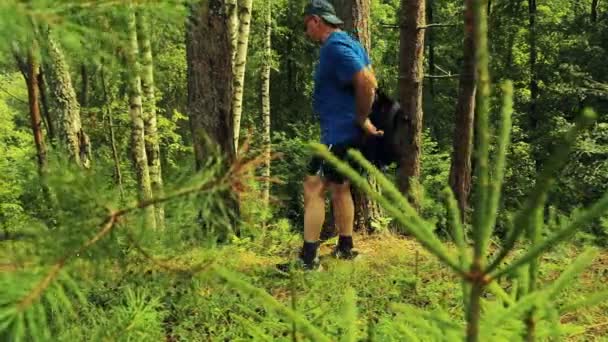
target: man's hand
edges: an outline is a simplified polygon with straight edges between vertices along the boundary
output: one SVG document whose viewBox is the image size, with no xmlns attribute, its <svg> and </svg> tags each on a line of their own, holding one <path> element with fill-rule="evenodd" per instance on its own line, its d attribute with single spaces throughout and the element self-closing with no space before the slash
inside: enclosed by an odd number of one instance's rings
<svg viewBox="0 0 608 342">
<path fill-rule="evenodd" d="M 384 132 L 382 130 L 378 130 L 372 123 L 369 119 L 368 117 L 362 125 L 362 127 L 366 135 L 377 136 L 383 136 Z"/>
</svg>

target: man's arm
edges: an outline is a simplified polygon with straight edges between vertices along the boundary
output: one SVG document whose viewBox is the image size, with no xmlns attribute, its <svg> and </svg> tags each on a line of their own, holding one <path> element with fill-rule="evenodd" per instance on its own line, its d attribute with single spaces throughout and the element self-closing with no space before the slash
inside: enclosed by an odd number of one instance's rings
<svg viewBox="0 0 608 342">
<path fill-rule="evenodd" d="M 383 132 L 377 130 L 372 124 L 368 117 L 371 111 L 375 95 L 375 90 L 377 87 L 377 82 L 375 76 L 371 67 L 365 67 L 356 73 L 353 78 L 353 83 L 355 91 L 357 121 L 361 127 L 366 131 L 364 132 L 374 135 L 381 135 Z"/>
<path fill-rule="evenodd" d="M 355 92 L 356 108 L 357 120 L 359 124 L 363 124 L 371 111 L 372 106 L 377 85 L 375 75 L 370 67 L 365 67 L 353 75 L 353 83 Z"/>
</svg>

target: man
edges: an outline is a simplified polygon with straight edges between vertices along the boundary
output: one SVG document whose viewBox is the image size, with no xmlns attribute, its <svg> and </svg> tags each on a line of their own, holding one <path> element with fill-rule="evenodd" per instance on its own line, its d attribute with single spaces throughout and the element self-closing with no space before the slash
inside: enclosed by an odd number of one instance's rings
<svg viewBox="0 0 608 342">
<path fill-rule="evenodd" d="M 304 22 L 307 36 L 312 40 L 321 44 L 319 61 L 315 71 L 314 80 L 313 109 L 320 116 L 321 132 L 321 140 L 339 159 L 345 159 L 347 150 L 356 146 L 361 140 L 363 134 L 380 136 L 384 133 L 376 129 L 368 118 L 373 102 L 377 84 L 367 53 L 361 44 L 339 29 L 344 22 L 336 16 L 334 8 L 327 0 L 312 0 L 305 10 Z M 317 253 L 321 229 L 324 221 L 325 207 L 324 195 L 327 188 L 331 191 L 336 223 L 339 233 L 339 240 L 333 255 L 340 259 L 352 259 L 355 255 L 352 238 L 354 210 L 349 181 L 330 165 L 318 157 L 311 160 L 304 183 L 304 244 L 299 257 L 305 269 L 315 269 L 319 267 Z"/>
</svg>

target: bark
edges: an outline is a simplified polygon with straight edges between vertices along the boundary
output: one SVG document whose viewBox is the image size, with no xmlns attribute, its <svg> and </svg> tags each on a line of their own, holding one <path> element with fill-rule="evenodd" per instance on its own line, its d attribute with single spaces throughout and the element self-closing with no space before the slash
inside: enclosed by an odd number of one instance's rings
<svg viewBox="0 0 608 342">
<path fill-rule="evenodd" d="M 50 113 L 48 99 L 47 94 L 46 83 L 44 74 L 44 70 L 41 65 L 39 69 L 38 78 L 38 86 L 40 97 L 40 106 L 42 110 L 44 120 L 47 130 L 48 138 L 53 146 L 55 139 L 55 129 L 53 121 Z"/>
<path fill-rule="evenodd" d="M 245 73 L 249 38 L 252 4 L 252 0 L 242 0 L 238 10 L 239 14 L 239 30 L 237 48 L 234 64 L 234 84 L 232 102 L 232 107 L 234 122 L 234 138 L 235 150 L 238 150 L 239 137 L 240 131 L 242 111 L 242 102 L 244 90 Z"/>
<path fill-rule="evenodd" d="M 143 92 L 143 111 L 145 139 L 145 146 L 151 184 L 153 196 L 159 197 L 163 195 L 163 185 L 160 154 L 159 138 L 157 128 L 157 120 L 155 91 L 153 65 L 153 58 L 146 17 L 138 13 L 137 18 L 137 29 L 139 41 L 141 41 L 142 51 L 141 83 Z M 164 229 L 164 209 L 162 203 L 155 204 L 155 215 L 157 228 Z"/>
<path fill-rule="evenodd" d="M 371 38 L 369 25 L 371 1 L 369 0 L 335 0 L 334 2 L 337 15 L 344 21 L 343 29 L 349 32 L 361 42 L 365 49 L 369 52 L 371 47 Z"/>
<path fill-rule="evenodd" d="M 40 112 L 39 97 L 39 87 L 38 83 L 39 77 L 39 62 L 37 56 L 37 49 L 34 42 L 34 45 L 28 54 L 28 76 L 26 80 L 27 84 L 30 116 L 34 140 L 37 153 L 37 158 L 39 170 L 39 174 L 43 175 L 46 169 L 47 163 L 46 150 L 42 129 L 42 121 Z"/>
<path fill-rule="evenodd" d="M 59 143 L 66 148 L 69 158 L 76 164 L 85 168 L 90 167 L 91 149 L 89 139 L 82 129 L 80 113 L 80 108 L 72 82 L 68 66 L 66 62 L 65 57 L 58 43 L 54 40 L 49 32 L 47 38 L 50 62 L 50 73 L 53 80 L 53 90 L 59 115 L 58 122 L 58 127 Z"/>
<path fill-rule="evenodd" d="M 238 39 L 239 35 L 239 28 L 238 5 L 238 0 L 226 0 L 226 7 L 228 19 L 228 27 L 231 47 L 232 51 L 231 55 L 232 67 L 234 68 L 235 59 L 237 50 Z"/>
<path fill-rule="evenodd" d="M 263 134 L 262 141 L 264 148 L 264 158 L 263 175 L 264 179 L 263 188 L 263 202 L 265 207 L 269 208 L 270 190 L 271 144 L 270 125 L 270 77 L 272 56 L 271 35 L 272 26 L 271 25 L 271 16 L 272 6 L 270 0 L 267 5 L 267 12 L 265 18 L 264 53 L 264 57 L 261 70 L 261 77 L 262 121 L 262 128 Z"/>
<path fill-rule="evenodd" d="M 145 137 L 144 122 L 142 110 L 142 102 L 140 72 L 140 67 L 137 58 L 139 51 L 135 14 L 132 11 L 129 15 L 128 27 L 129 41 L 129 45 L 126 52 L 129 69 L 128 77 L 129 91 L 129 111 L 132 129 L 131 136 L 131 147 L 132 157 L 138 184 L 140 200 L 147 200 L 152 198 L 152 192 L 147 157 L 145 147 Z M 156 224 L 154 214 L 154 206 L 150 206 L 145 209 L 145 223 L 148 228 L 156 229 Z"/>
<path fill-rule="evenodd" d="M 401 0 L 401 18 L 399 64 L 399 97 L 403 109 L 404 117 L 400 118 L 400 125 L 396 128 L 399 133 L 400 145 L 404 147 L 399 158 L 399 166 L 397 170 L 397 182 L 400 190 L 409 200 L 414 207 L 419 208 L 419 197 L 415 183 L 420 175 L 421 141 L 423 113 L 422 108 L 423 66 L 424 48 L 424 30 L 417 28 L 426 25 L 425 14 L 425 0 Z"/>
<path fill-rule="evenodd" d="M 464 27 L 463 63 L 460 75 L 459 92 L 455 116 L 455 129 L 453 137 L 453 152 L 450 173 L 450 185 L 454 193 L 457 200 L 461 215 L 461 220 L 465 221 L 466 213 L 468 206 L 468 199 L 471 187 L 471 180 L 472 170 L 471 165 L 475 103 L 476 86 L 475 67 L 475 50 L 473 25 L 474 23 L 474 13 L 473 0 L 465 0 Z"/>
<path fill-rule="evenodd" d="M 225 15 L 223 1 L 219 0 L 200 1 L 194 10 L 186 35 L 188 74 L 188 108 L 197 167 L 200 168 L 218 147 L 229 164 L 235 159 L 235 149 L 233 135 L 233 120 L 231 114 L 231 100 L 233 79 L 232 64 L 230 59 L 231 53 L 226 16 Z"/>
<path fill-rule="evenodd" d="M 231 50 L 225 4 L 223 0 L 201 0 L 198 4 L 191 6 L 191 10 L 189 24 L 186 30 L 186 37 L 188 96 L 187 106 L 191 129 L 197 169 L 201 169 L 210 158 L 216 157 L 219 152 L 228 166 L 235 160 L 234 127 L 231 106 L 233 79 L 233 73 L 231 57 Z M 235 212 L 237 216 L 239 208 L 234 194 L 226 193 L 224 207 Z M 207 228 L 201 212 L 199 217 L 203 230 Z M 238 229 L 234 229 L 238 236 Z"/>
</svg>

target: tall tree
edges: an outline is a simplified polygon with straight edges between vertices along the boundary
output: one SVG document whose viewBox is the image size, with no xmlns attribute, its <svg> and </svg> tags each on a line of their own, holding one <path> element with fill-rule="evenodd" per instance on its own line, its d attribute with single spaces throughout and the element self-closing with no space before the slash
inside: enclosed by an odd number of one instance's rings
<svg viewBox="0 0 608 342">
<path fill-rule="evenodd" d="M 264 36 L 264 56 L 260 75 L 261 79 L 261 91 L 262 113 L 262 129 L 263 135 L 262 140 L 264 147 L 264 162 L 263 175 L 264 179 L 263 188 L 263 199 L 265 207 L 268 208 L 270 196 L 270 178 L 271 156 L 270 113 L 270 76 L 272 60 L 272 48 L 271 43 L 272 23 L 271 19 L 272 11 L 272 1 L 268 0 L 267 5 L 264 23 L 265 27 Z"/>
<path fill-rule="evenodd" d="M 102 97 L 104 105 L 104 122 L 107 120 L 109 135 L 108 139 L 111 147 L 114 164 L 114 179 L 122 197 L 123 195 L 122 179 L 122 175 L 120 165 L 120 160 L 116 143 L 113 120 L 113 116 L 112 111 L 110 107 L 110 99 L 108 94 L 104 71 L 105 67 L 101 64 L 100 71 L 100 77 L 102 93 Z"/>
<path fill-rule="evenodd" d="M 232 67 L 234 68 L 234 64 L 236 57 L 237 48 L 239 33 L 239 27 L 238 4 L 238 0 L 226 0 L 226 8 L 228 19 L 228 27 L 231 46 L 232 51 L 231 58 L 233 65 Z"/>
<path fill-rule="evenodd" d="M 245 72 L 249 39 L 252 5 L 252 0 L 241 0 L 238 7 L 239 27 L 237 47 L 234 63 L 234 85 L 232 97 L 232 110 L 234 121 L 234 139 L 235 149 L 238 149 L 242 110 L 242 103 L 244 90 Z"/>
<path fill-rule="evenodd" d="M 429 75 L 436 75 L 435 52 L 435 37 L 434 30 L 431 29 L 426 31 L 426 38 L 428 42 L 428 59 Z M 427 17 L 427 22 L 432 24 L 434 22 L 433 15 L 433 6 L 434 0 L 429 0 L 426 7 Z M 428 79 L 431 106 L 435 96 L 435 79 L 432 77 Z"/>
<path fill-rule="evenodd" d="M 475 102 L 476 87 L 475 56 L 475 48 L 473 27 L 474 21 L 474 13 L 473 0 L 465 0 L 464 15 L 464 31 L 463 54 L 463 62 L 460 75 L 459 86 L 458 99 L 455 116 L 455 128 L 453 136 L 453 149 L 449 181 L 458 203 L 463 221 L 468 207 L 468 198 L 471 187 L 471 164 Z"/>
<path fill-rule="evenodd" d="M 142 65 L 141 72 L 141 84 L 143 92 L 143 112 L 145 139 L 145 146 L 152 191 L 153 195 L 158 197 L 163 195 L 163 184 L 160 154 L 159 137 L 157 127 L 156 98 L 155 93 L 153 62 L 153 58 L 149 34 L 149 30 L 146 17 L 139 11 L 136 14 L 138 42 L 141 42 Z M 155 215 L 157 228 L 164 229 L 164 209 L 162 203 L 155 204 Z"/>
<path fill-rule="evenodd" d="M 599 0 L 592 0 L 591 9 L 591 22 L 596 24 L 598 15 L 598 10 Z"/>
<path fill-rule="evenodd" d="M 147 200 L 153 197 L 152 191 L 145 145 L 145 134 L 144 121 L 142 109 L 142 101 L 140 71 L 140 66 L 137 58 L 139 51 L 138 40 L 136 26 L 136 18 L 132 6 L 129 7 L 128 28 L 129 42 L 126 55 L 129 69 L 128 75 L 129 103 L 129 112 L 131 120 L 131 150 L 133 163 L 136 173 L 139 190 L 139 194 L 140 200 Z M 145 223 L 148 228 L 156 229 L 156 223 L 154 211 L 154 206 L 145 208 Z"/>
<path fill-rule="evenodd" d="M 44 70 L 41 63 L 39 69 L 37 82 L 40 96 L 40 105 L 47 131 L 48 137 L 52 145 L 54 144 L 55 138 L 55 122 L 52 120 L 49 108 Z"/>
<path fill-rule="evenodd" d="M 191 5 L 186 34 L 187 71 L 188 93 L 187 105 L 194 148 L 196 165 L 197 169 L 201 169 L 210 158 L 215 156 L 218 149 L 227 164 L 231 164 L 235 160 L 236 154 L 234 139 L 234 121 L 232 116 L 231 105 L 233 81 L 233 71 L 231 57 L 231 49 L 225 0 L 202 0 L 196 4 Z M 227 208 L 238 212 L 238 203 L 234 197 L 227 195 L 224 204 Z"/>
<path fill-rule="evenodd" d="M 422 104 L 423 69 L 424 47 L 424 27 L 426 23 L 425 10 L 425 0 L 401 0 L 400 17 L 399 80 L 399 96 L 405 117 L 400 119 L 404 124 L 397 128 L 400 138 L 400 145 L 404 147 L 399 158 L 399 167 L 397 171 L 397 181 L 400 191 L 405 194 L 415 207 L 419 207 L 419 199 L 412 181 L 420 176 L 422 121 L 423 117 Z"/>
<path fill-rule="evenodd" d="M 529 82 L 530 98 L 529 116 L 531 132 L 536 132 L 539 124 L 539 120 L 537 110 L 538 86 L 537 76 L 537 46 L 536 19 L 537 13 L 536 0 L 528 0 L 529 27 L 529 56 L 530 78 Z M 537 157 L 537 170 L 539 165 Z"/>
<path fill-rule="evenodd" d="M 39 170 L 40 175 L 44 174 L 47 165 L 46 150 L 42 129 L 42 121 L 40 112 L 39 97 L 39 86 L 38 84 L 40 71 L 40 67 L 38 57 L 38 51 L 37 44 L 34 40 L 28 54 L 27 62 L 28 66 L 27 78 L 25 79 L 27 83 L 30 117 L 34 140 L 36 148 Z"/>
<path fill-rule="evenodd" d="M 198 169 L 211 156 L 216 144 L 229 163 L 235 159 L 235 147 L 233 137 L 233 119 L 231 115 L 231 103 L 233 75 L 231 57 L 231 49 L 224 1 L 220 0 L 202 1 L 193 6 L 186 34 L 188 95 L 188 111 L 191 127 L 196 161 Z"/>
<path fill-rule="evenodd" d="M 337 15 L 345 22 L 343 28 L 357 38 L 368 52 L 371 50 L 371 38 L 369 22 L 370 20 L 370 12 L 371 0 L 335 0 L 334 2 Z"/>
<path fill-rule="evenodd" d="M 52 86 L 59 115 L 58 122 L 59 138 L 59 142 L 67 149 L 69 157 L 78 165 L 87 168 L 90 166 L 91 150 L 90 142 L 88 137 L 82 129 L 80 113 L 80 108 L 72 82 L 68 65 L 62 50 L 49 31 L 47 34 L 47 41 L 49 60 L 49 69 L 52 80 Z"/>
<path fill-rule="evenodd" d="M 370 18 L 370 0 L 336 0 L 335 4 L 336 13 L 344 22 L 343 28 L 359 41 L 370 54 L 371 51 L 371 39 L 369 26 Z M 372 221 L 379 216 L 379 209 L 378 205 L 362 192 L 353 188 L 352 192 L 355 211 L 354 218 L 354 230 L 364 232 L 370 230 Z M 377 189 L 374 179 L 369 178 L 370 184 Z"/>
</svg>

